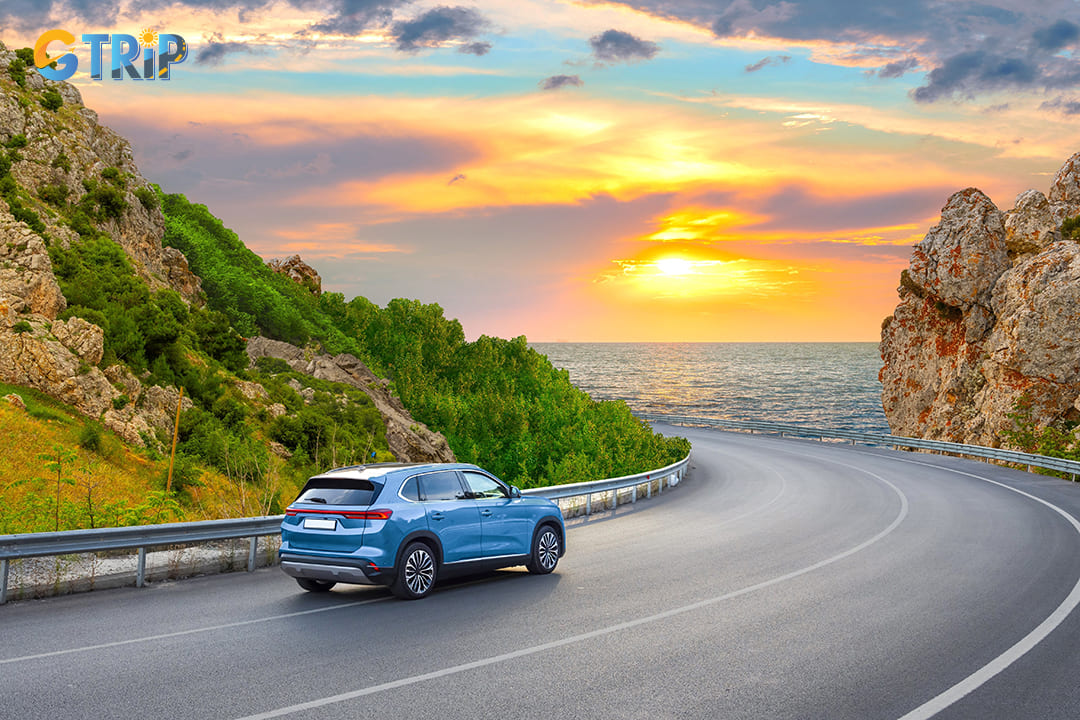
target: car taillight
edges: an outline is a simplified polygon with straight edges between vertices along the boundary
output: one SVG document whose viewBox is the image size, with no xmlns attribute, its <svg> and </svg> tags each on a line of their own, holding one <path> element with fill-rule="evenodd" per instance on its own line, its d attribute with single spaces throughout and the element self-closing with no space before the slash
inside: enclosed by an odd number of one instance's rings
<svg viewBox="0 0 1080 720">
<path fill-rule="evenodd" d="M 286 509 L 285 514 L 288 516 L 294 516 L 303 514 L 324 515 L 335 515 L 350 519 L 375 520 L 386 520 L 391 517 L 392 511 L 388 509 L 383 509 L 360 511 L 352 511 L 321 509 L 294 508 L 291 507 Z"/>
<path fill-rule="evenodd" d="M 340 514 L 344 517 L 350 519 L 381 520 L 386 520 L 391 517 L 392 511 L 388 509 L 378 509 L 380 510 L 358 511 L 345 511 Z"/>
</svg>

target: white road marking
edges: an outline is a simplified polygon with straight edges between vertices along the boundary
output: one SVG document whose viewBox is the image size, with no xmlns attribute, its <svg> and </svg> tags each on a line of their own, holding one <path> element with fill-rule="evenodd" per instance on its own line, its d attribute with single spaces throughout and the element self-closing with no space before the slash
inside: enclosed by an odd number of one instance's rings
<svg viewBox="0 0 1080 720">
<path fill-rule="evenodd" d="M 312 710 L 378 693 L 501 663 L 589 640 L 652 623 L 707 607 L 770 587 L 807 574 L 847 558 L 869 547 L 890 534 L 901 524 L 908 514 L 908 499 L 893 483 L 876 474 L 859 468 L 853 468 L 882 482 L 894 491 L 900 500 L 900 511 L 890 525 L 873 537 L 848 550 L 803 568 L 763 582 L 718 596 L 632 620 L 538 645 L 422 674 L 396 680 L 244 717 L 237 720 L 266 720 L 308 710 Z"/>
<path fill-rule="evenodd" d="M 926 720 L 963 698 L 1003 671 L 1031 650 L 1057 628 L 1080 603 L 1080 577 L 1072 590 L 1055 611 L 1026 636 L 989 663 L 958 683 L 903 716 L 898 720 Z M 891 458 L 902 462 L 926 466 L 967 476 L 999 486 L 1043 505 L 1060 515 L 1080 534 L 1080 521 L 1058 506 L 1028 493 L 1000 482 L 975 474 L 934 464 L 898 458 Z"/>
<path fill-rule="evenodd" d="M 0 659 L 0 665 L 117 647 L 215 631 L 245 626 L 359 606 L 388 600 L 390 596 L 386 596 L 325 607 L 253 619 L 166 633 L 162 634 L 47 652 L 5 659 Z"/>
</svg>

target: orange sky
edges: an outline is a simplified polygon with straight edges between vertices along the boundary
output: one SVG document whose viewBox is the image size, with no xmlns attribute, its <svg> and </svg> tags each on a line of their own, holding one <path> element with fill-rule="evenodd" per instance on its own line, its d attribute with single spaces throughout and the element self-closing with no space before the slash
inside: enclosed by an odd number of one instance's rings
<svg viewBox="0 0 1080 720">
<path fill-rule="evenodd" d="M 103 121 L 131 139 L 143 175 L 208 207 L 266 259 L 298 252 L 321 272 L 327 289 L 384 303 L 397 295 L 439 303 L 470 335 L 527 336 L 534 341 L 602 341 L 877 340 L 881 321 L 895 305 L 899 271 L 952 192 L 975 184 L 1008 210 L 1016 193 L 1033 186 L 1046 192 L 1050 176 L 1080 144 L 1072 107 L 1035 83 L 940 86 L 949 51 L 920 25 L 889 35 L 862 18 L 834 28 L 807 16 L 801 26 L 766 18 L 744 19 L 726 36 L 688 2 L 654 13 L 649 2 L 576 3 L 539 0 L 481 2 L 467 9 L 388 2 L 393 22 L 360 21 L 329 2 L 323 12 L 271 0 L 232 5 L 223 0 L 214 10 L 173 3 L 156 16 L 122 2 L 112 18 L 51 17 L 40 22 L 75 31 L 135 32 L 146 25 L 187 37 L 193 56 L 165 84 L 91 81 L 83 64 L 73 80 Z M 1045 28 L 1055 18 L 1032 15 L 1025 35 L 986 24 L 987 32 L 1010 32 L 1019 52 L 1030 35 L 1054 51 Z M 43 26 L 26 25 L 2 39 L 11 46 L 31 44 Z M 1064 49 L 1038 67 L 1047 76 L 1070 57 Z M 900 58 L 904 69 L 885 80 L 887 63 Z"/>
</svg>

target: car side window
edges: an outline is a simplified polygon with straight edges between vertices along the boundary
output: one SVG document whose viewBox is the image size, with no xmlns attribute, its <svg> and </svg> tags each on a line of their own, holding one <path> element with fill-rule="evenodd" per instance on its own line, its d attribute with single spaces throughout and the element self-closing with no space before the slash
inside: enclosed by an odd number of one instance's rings
<svg viewBox="0 0 1080 720">
<path fill-rule="evenodd" d="M 464 491 L 455 471 L 440 471 L 419 476 L 419 497 L 422 502 L 462 500 L 466 499 Z"/>
<path fill-rule="evenodd" d="M 471 471 L 464 471 L 463 473 L 470 490 L 474 498 L 489 498 L 504 499 L 509 497 L 509 493 L 506 487 L 492 478 L 484 474 Z"/>
<path fill-rule="evenodd" d="M 400 491 L 400 495 L 407 500 L 414 502 L 419 502 L 419 492 L 417 478 L 413 477 L 408 479 L 403 485 Z"/>
</svg>

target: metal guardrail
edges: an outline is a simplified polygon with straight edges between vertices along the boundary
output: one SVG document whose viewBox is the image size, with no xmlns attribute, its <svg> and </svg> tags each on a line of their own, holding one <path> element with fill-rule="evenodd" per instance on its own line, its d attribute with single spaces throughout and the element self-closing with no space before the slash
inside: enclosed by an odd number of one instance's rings
<svg viewBox="0 0 1080 720">
<path fill-rule="evenodd" d="M 147 547 L 220 541 L 247 537 L 251 539 L 248 558 L 248 572 L 255 570 L 258 538 L 279 533 L 283 515 L 258 517 L 56 532 L 18 534 L 0 536 L 0 605 L 7 601 L 10 560 L 17 559 L 138 548 L 136 585 L 141 588 L 145 583 Z M 647 496 L 651 498 L 653 483 L 657 481 L 657 493 L 662 492 L 666 480 L 669 487 L 675 485 L 684 475 L 690 459 L 689 453 L 683 460 L 660 469 L 616 478 L 523 490 L 522 495 L 546 497 L 554 500 L 582 496 L 586 497 L 585 512 L 591 514 L 593 495 L 609 495 L 611 508 L 619 503 L 619 491 L 629 488 L 632 492 L 630 502 L 637 502 L 638 486 L 645 485 Z"/>
<path fill-rule="evenodd" d="M 688 425 L 699 425 L 754 432 L 776 433 L 785 436 L 812 437 L 848 440 L 853 444 L 857 442 L 901 448 L 911 448 L 1027 466 L 1029 472 L 1035 467 L 1066 473 L 1075 476 L 1080 475 L 1080 462 L 1071 460 L 998 448 L 989 448 L 981 446 L 842 429 L 825 429 L 762 421 L 737 421 L 689 416 L 646 413 L 636 413 L 641 419 Z"/>
</svg>

